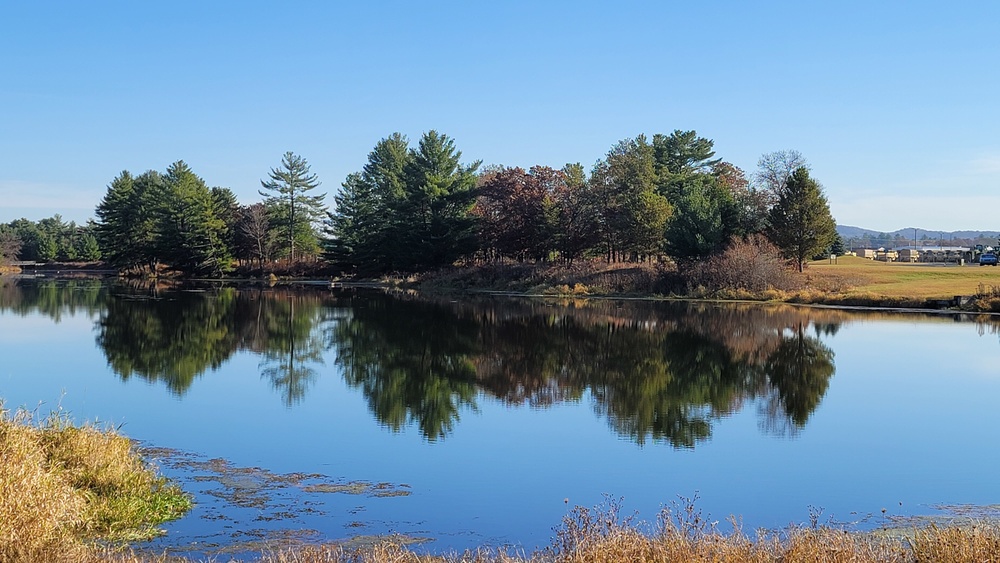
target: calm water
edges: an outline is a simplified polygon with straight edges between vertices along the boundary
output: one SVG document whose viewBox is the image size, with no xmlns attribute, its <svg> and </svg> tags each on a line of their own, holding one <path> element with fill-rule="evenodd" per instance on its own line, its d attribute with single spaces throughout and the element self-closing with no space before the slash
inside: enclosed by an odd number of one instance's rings
<svg viewBox="0 0 1000 563">
<path fill-rule="evenodd" d="M 396 534 L 428 540 L 421 549 L 444 551 L 482 545 L 545 546 L 572 505 L 597 506 L 609 495 L 648 521 L 681 497 L 698 497 L 698 508 L 715 520 L 738 514 L 749 529 L 807 522 L 811 510 L 836 521 L 880 525 L 884 507 L 890 515 L 931 514 L 940 505 L 1000 503 L 1000 447 L 993 434 L 1000 426 L 1000 344 L 996 319 L 912 314 L 860 313 L 808 308 L 602 300 L 573 302 L 483 297 L 454 300 L 313 287 L 207 287 L 186 291 L 130 287 L 89 280 L 16 280 L 0 278 L 0 395 L 8 407 L 69 411 L 76 420 L 107 421 L 144 444 L 165 472 L 196 494 L 198 505 L 190 515 L 170 525 L 153 547 L 196 552 L 253 549 L 257 541 L 294 538 L 316 541 Z"/>
</svg>

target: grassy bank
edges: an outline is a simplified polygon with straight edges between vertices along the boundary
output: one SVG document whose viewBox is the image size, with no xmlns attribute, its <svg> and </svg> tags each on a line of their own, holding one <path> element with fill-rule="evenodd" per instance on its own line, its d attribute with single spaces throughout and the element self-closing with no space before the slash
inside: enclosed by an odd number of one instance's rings
<svg viewBox="0 0 1000 563">
<path fill-rule="evenodd" d="M 34 421 L 29 413 L 22 411 L 13 414 L 0 406 L 0 562 L 75 561 L 91 556 L 97 542 L 108 544 L 146 539 L 158 535 L 157 524 L 180 516 L 191 507 L 191 501 L 181 490 L 156 474 L 138 455 L 132 442 L 111 429 L 71 425 L 65 417 L 53 416 L 43 421 Z"/>
</svg>

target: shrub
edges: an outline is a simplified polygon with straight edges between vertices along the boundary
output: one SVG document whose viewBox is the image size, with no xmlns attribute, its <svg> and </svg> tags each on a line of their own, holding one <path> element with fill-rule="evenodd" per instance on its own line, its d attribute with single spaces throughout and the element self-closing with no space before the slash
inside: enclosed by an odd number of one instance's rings
<svg viewBox="0 0 1000 563">
<path fill-rule="evenodd" d="M 691 293 L 697 287 L 711 293 L 742 290 L 758 294 L 771 290 L 790 290 L 796 285 L 796 279 L 777 247 L 760 234 L 752 234 L 747 237 L 733 237 L 723 252 L 698 262 L 690 263 L 684 268 L 682 274 Z"/>
</svg>

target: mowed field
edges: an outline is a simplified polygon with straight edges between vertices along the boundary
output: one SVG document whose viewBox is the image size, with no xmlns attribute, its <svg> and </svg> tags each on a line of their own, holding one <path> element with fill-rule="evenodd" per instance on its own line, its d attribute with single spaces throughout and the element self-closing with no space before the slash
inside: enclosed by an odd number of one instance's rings
<svg viewBox="0 0 1000 563">
<path fill-rule="evenodd" d="M 943 299 L 960 295 L 969 296 L 985 291 L 991 292 L 1000 287 L 1000 267 L 967 264 L 963 266 L 955 264 L 909 263 L 883 262 L 848 256 L 839 258 L 835 264 L 826 259 L 809 263 L 806 272 L 809 287 L 816 290 L 844 295 L 877 295 L 896 298 Z"/>
</svg>

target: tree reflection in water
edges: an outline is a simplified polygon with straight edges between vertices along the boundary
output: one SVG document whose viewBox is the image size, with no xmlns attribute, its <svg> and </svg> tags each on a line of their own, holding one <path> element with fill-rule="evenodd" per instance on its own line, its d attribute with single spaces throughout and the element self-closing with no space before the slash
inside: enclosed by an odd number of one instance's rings
<svg viewBox="0 0 1000 563">
<path fill-rule="evenodd" d="M 596 412 L 618 433 L 640 443 L 666 441 L 676 447 L 690 447 L 711 437 L 712 421 L 741 409 L 745 402 L 766 398 L 764 428 L 800 429 L 818 405 L 834 372 L 833 353 L 818 338 L 803 332 L 814 313 L 792 308 L 732 307 L 680 304 L 591 301 L 579 306 L 557 306 L 539 301 L 481 300 L 452 303 L 416 299 L 366 296 L 350 303 L 350 320 L 340 326 L 330 342 L 350 384 L 362 389 L 375 416 L 394 430 L 415 421 L 429 440 L 444 437 L 453 427 L 462 408 L 475 408 L 475 388 L 508 403 L 539 406 L 591 397 Z"/>
<path fill-rule="evenodd" d="M 379 298 L 350 300 L 350 316 L 338 324 L 331 334 L 330 347 L 337 349 L 337 363 L 342 366 L 345 379 L 350 386 L 361 389 L 367 400 L 369 408 L 380 423 L 397 432 L 412 421 L 429 441 L 443 438 L 452 430 L 463 409 L 476 410 L 476 370 L 472 359 L 477 353 L 477 323 L 456 316 L 443 307 L 426 305 L 418 302 Z"/>
<path fill-rule="evenodd" d="M 222 365 L 239 351 L 258 354 L 260 375 L 290 407 L 303 400 L 322 373 L 339 372 L 349 387 L 361 391 L 374 418 L 394 432 L 412 425 L 428 440 L 440 440 L 452 433 L 464 413 L 477 412 L 480 393 L 512 406 L 525 405 L 541 408 L 558 403 L 587 401 L 615 432 L 639 444 L 662 443 L 688 448 L 711 438 L 714 422 L 754 404 L 762 431 L 787 435 L 803 428 L 822 400 L 835 370 L 833 352 L 821 341 L 850 319 L 871 318 L 841 311 L 768 306 L 597 300 L 567 302 L 493 298 L 438 300 L 357 290 L 332 292 L 324 288 L 209 287 L 199 291 L 84 283 L 74 285 L 0 282 L 0 310 L 23 315 L 36 310 L 57 319 L 66 311 L 84 310 L 95 317 L 96 339 L 113 371 L 123 379 L 135 377 L 162 383 L 175 395 L 183 395 L 198 378 Z"/>
</svg>

